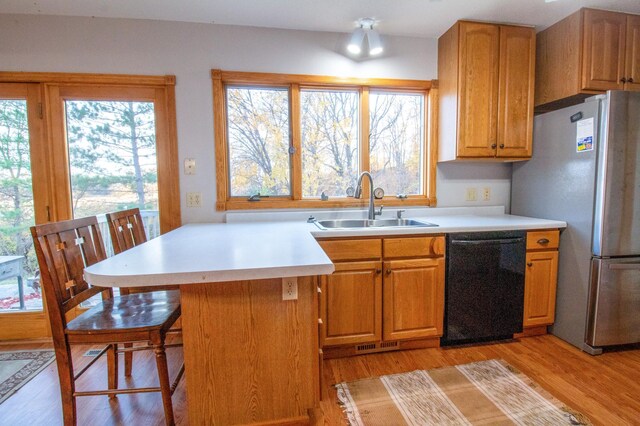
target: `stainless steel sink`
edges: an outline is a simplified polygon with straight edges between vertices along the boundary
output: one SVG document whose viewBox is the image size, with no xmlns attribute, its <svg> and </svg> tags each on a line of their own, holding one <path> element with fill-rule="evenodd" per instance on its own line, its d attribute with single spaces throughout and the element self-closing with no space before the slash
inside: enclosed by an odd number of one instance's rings
<svg viewBox="0 0 640 426">
<path fill-rule="evenodd" d="M 396 227 L 435 227 L 439 226 L 436 224 L 409 219 L 380 219 L 376 220 L 360 219 L 349 219 L 345 220 L 322 220 L 313 222 L 322 230 L 335 229 L 373 228 Z"/>
</svg>

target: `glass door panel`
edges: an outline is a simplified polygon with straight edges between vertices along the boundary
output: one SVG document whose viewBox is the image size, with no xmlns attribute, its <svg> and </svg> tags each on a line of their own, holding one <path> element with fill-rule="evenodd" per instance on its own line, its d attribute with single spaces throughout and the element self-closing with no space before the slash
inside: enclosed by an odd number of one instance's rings
<svg viewBox="0 0 640 426">
<path fill-rule="evenodd" d="M 109 212 L 133 208 L 140 208 L 148 240 L 159 235 L 158 184 L 156 149 L 155 115 L 153 102 L 73 100 L 65 99 L 66 136 L 69 164 L 69 173 L 73 217 L 97 216 L 108 255 L 112 255 L 113 251 L 105 215 Z"/>
<path fill-rule="evenodd" d="M 39 281 L 38 266 L 29 227 L 35 224 L 34 198 L 32 181 L 27 99 L 0 99 L 0 312 L 24 310 L 42 310 L 43 307 Z"/>
</svg>

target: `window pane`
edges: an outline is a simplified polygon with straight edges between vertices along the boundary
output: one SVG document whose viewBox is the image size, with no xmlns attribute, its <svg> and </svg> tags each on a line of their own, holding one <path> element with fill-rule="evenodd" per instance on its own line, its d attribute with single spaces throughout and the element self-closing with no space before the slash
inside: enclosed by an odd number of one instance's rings
<svg viewBox="0 0 640 426">
<path fill-rule="evenodd" d="M 423 94 L 389 93 L 370 93 L 370 168 L 376 186 L 384 189 L 386 195 L 409 194 L 423 194 L 423 180 L 424 122 L 423 118 L 424 98 Z"/>
<path fill-rule="evenodd" d="M 27 104 L 25 100 L 0 100 L 0 312 L 29 309 L 42 310 L 42 301 L 37 262 L 29 227 L 35 224 L 27 111 Z"/>
<path fill-rule="evenodd" d="M 345 197 L 347 187 L 355 186 L 359 165 L 358 141 L 359 137 L 359 93 L 355 91 L 304 90 L 300 92 L 301 110 L 302 157 L 302 189 L 303 197 L 319 197 L 323 191 L 330 196 Z"/>
<path fill-rule="evenodd" d="M 290 144 L 289 105 L 288 89 L 275 88 L 253 88 L 228 86 L 226 90 L 227 102 L 227 126 L 230 164 L 229 168 L 230 192 L 231 196 L 247 196 L 255 194 L 274 196 L 286 196 L 291 194 L 290 185 L 290 161 L 289 148 Z"/>
<path fill-rule="evenodd" d="M 118 101 L 90 101 L 66 100 L 65 105 L 72 202 L 74 218 L 97 216 L 107 255 L 114 255 L 105 214 L 109 212 L 139 207 L 148 239 L 159 236 L 158 194 L 154 103 L 150 102 Z M 99 301 L 101 297 L 95 296 L 93 302 Z"/>
</svg>

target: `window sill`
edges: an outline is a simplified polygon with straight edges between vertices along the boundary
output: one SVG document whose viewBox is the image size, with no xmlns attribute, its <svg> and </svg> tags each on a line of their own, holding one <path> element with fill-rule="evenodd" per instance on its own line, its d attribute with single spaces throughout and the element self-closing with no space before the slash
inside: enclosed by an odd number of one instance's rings
<svg viewBox="0 0 640 426">
<path fill-rule="evenodd" d="M 311 209 L 334 208 L 355 207 L 364 208 L 368 206 L 368 198 L 358 199 L 349 198 L 347 199 L 331 199 L 324 201 L 316 199 L 298 200 L 270 198 L 263 199 L 259 201 L 249 201 L 246 199 L 235 198 L 222 202 L 216 202 L 216 211 L 241 210 L 278 209 Z M 375 200 L 377 206 L 381 205 L 395 207 L 402 206 L 412 206 L 435 207 L 436 203 L 435 198 L 430 199 L 424 196 L 411 196 L 405 199 L 400 199 L 393 197 L 386 197 L 380 200 Z"/>
</svg>

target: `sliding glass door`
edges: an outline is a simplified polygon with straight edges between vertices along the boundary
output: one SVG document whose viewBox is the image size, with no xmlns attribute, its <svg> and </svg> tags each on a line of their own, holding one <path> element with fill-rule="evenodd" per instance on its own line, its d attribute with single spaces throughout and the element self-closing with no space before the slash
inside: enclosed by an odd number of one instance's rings
<svg viewBox="0 0 640 426">
<path fill-rule="evenodd" d="M 42 337 L 47 334 L 47 324 L 43 310 L 43 299 L 36 256 L 29 228 L 33 225 L 47 221 L 48 189 L 45 177 L 46 173 L 40 104 L 40 90 L 38 84 L 4 84 L 0 85 L 0 339 L 15 339 L 29 337 Z"/>
</svg>

